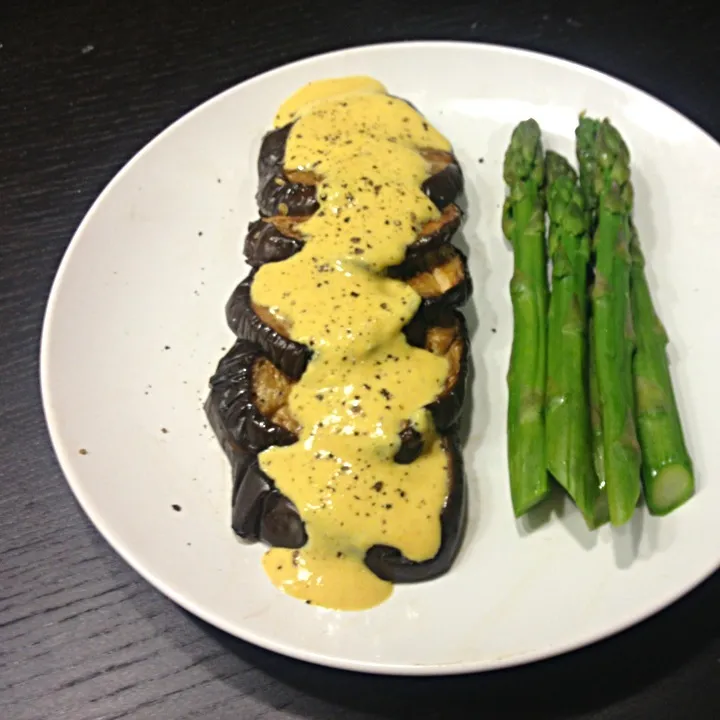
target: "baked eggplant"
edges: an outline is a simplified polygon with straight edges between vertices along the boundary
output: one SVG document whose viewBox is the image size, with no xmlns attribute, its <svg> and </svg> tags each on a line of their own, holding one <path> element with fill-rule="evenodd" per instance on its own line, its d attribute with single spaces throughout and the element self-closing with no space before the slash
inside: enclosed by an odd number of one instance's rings
<svg viewBox="0 0 720 720">
<path fill-rule="evenodd" d="M 226 317 L 228 325 L 238 338 L 251 341 L 259 346 L 274 365 L 291 379 L 296 380 L 302 375 L 312 354 L 309 348 L 288 338 L 287 328 L 266 309 L 253 303 L 251 297 L 251 284 L 256 271 L 252 271 L 236 288 L 226 305 Z"/>
<path fill-rule="evenodd" d="M 461 543 L 466 521 L 466 495 L 462 457 L 454 435 L 447 435 L 442 441 L 447 456 L 448 494 L 441 516 L 441 547 L 435 558 L 422 562 L 413 562 L 404 557 L 397 548 L 384 545 L 375 545 L 366 552 L 365 561 L 370 570 L 381 578 L 396 583 L 408 583 L 432 579 L 446 572 L 453 562 Z M 308 541 L 305 526 L 295 505 L 275 487 L 273 480 L 261 469 L 256 458 L 247 467 L 245 475 L 241 480 L 233 505 L 232 528 L 243 539 L 249 542 L 261 541 L 273 547 L 300 548 Z"/>
<path fill-rule="evenodd" d="M 390 122 L 398 106 L 388 109 L 384 101 L 373 105 L 361 128 L 352 122 L 345 128 L 325 112 L 304 116 L 294 103 L 325 101 L 322 87 L 283 106 L 280 113 L 302 118 L 264 135 L 258 161 L 258 190 L 259 219 L 249 225 L 243 249 L 252 271 L 234 290 L 226 305 L 226 320 L 238 340 L 220 361 L 210 383 L 210 392 L 205 408 L 210 423 L 232 465 L 232 529 L 242 540 L 297 550 L 317 541 L 315 525 L 305 527 L 304 512 L 279 490 L 288 482 L 301 482 L 305 470 L 319 488 L 336 477 L 334 465 L 320 467 L 302 453 L 313 449 L 300 441 L 302 427 L 290 411 L 290 395 L 296 382 L 304 389 L 302 376 L 313 357 L 313 347 L 292 339 L 291 325 L 269 308 L 253 302 L 251 288 L 257 269 L 266 263 L 283 262 L 305 247 L 304 223 L 320 208 L 329 177 L 321 163 L 336 156 L 319 149 L 301 170 L 288 155 L 288 139 L 295 122 L 308 122 L 309 133 L 352 146 L 336 170 L 341 173 L 348 171 L 347 163 L 371 154 L 377 183 L 394 183 L 398 176 L 409 192 L 417 194 L 417 176 L 389 171 L 385 158 L 388 146 L 365 142 L 369 126 L 374 136 L 395 143 L 397 134 Z M 393 390 L 398 400 L 385 406 L 400 434 L 394 461 L 408 466 L 391 472 L 373 447 L 347 433 L 347 451 L 358 452 L 357 472 L 367 472 L 372 491 L 383 491 L 383 481 L 389 486 L 396 475 L 408 484 L 396 487 L 401 497 L 422 502 L 415 478 L 428 471 L 425 465 L 410 465 L 441 443 L 442 452 L 431 459 L 442 483 L 436 502 L 446 499 L 427 520 L 432 524 L 440 520 L 440 547 L 433 559 L 415 563 L 401 553 L 405 543 L 377 533 L 361 542 L 366 567 L 379 578 L 394 583 L 420 582 L 448 572 L 459 550 L 466 525 L 467 501 L 463 467 L 456 431 L 465 393 L 469 361 L 469 341 L 466 323 L 458 309 L 473 291 L 465 256 L 451 242 L 461 223 L 462 211 L 454 204 L 463 187 L 463 175 L 453 153 L 430 148 L 429 133 L 409 131 L 420 123 L 407 124 L 408 136 L 425 160 L 428 176 L 421 191 L 440 211 L 440 217 L 416 229 L 416 240 L 406 248 L 402 262 L 378 272 L 406 283 L 423 298 L 417 314 L 403 329 L 409 343 L 447 359 L 448 373 L 439 395 L 424 407 L 434 419 L 426 433 L 409 419 L 435 392 L 413 402 L 416 386 Z M 293 445 L 300 454 L 273 468 L 278 484 L 260 466 L 259 453 L 273 446 Z M 395 373 L 415 373 L 415 380 L 424 381 L 411 356 L 400 358 L 388 354 L 386 362 L 399 361 Z M 345 524 L 330 507 L 317 532 L 334 537 L 333 523 Z M 349 370 L 350 381 L 371 391 L 365 366 Z M 336 323 L 349 323 L 363 320 L 339 301 Z M 298 301 L 305 311 L 321 310 L 322 302 L 303 295 Z M 334 607 L 336 602 L 329 595 L 320 599 L 311 594 L 305 601 Z M 382 523 L 403 522 L 402 508 L 395 508 Z M 342 234 L 346 227 L 338 218 L 338 227 L 318 228 L 318 233 Z M 335 80 L 329 102 L 343 103 L 332 96 L 340 88 L 358 85 Z M 318 443 L 337 432 L 318 423 Z M 382 86 L 360 82 L 361 92 L 383 92 Z M 278 587 L 285 580 L 273 568 L 265 569 Z M 360 523 L 360 508 L 338 504 L 339 513 L 353 507 Z M 344 548 L 346 530 L 340 530 L 337 539 Z M 308 566 L 322 561 L 308 552 Z M 345 456 L 345 441 L 332 451 Z M 315 418 L 302 415 L 302 421 L 314 427 Z M 358 494 L 344 500 L 365 502 Z M 352 183 L 357 173 L 348 173 L 347 182 Z M 336 378 L 336 368 L 329 367 L 330 378 Z M 353 204 L 354 190 L 345 199 Z M 341 572 L 333 581 L 342 582 Z"/>
<path fill-rule="evenodd" d="M 472 281 L 468 270 L 466 256 L 452 244 L 447 243 L 420 255 L 410 266 L 406 263 L 388 269 L 388 276 L 405 280 L 423 299 L 423 306 L 426 313 L 438 313 L 446 308 L 459 307 L 466 303 L 472 292 Z"/>
<path fill-rule="evenodd" d="M 396 548 L 385 545 L 375 545 L 368 550 L 365 556 L 365 563 L 372 572 L 382 579 L 396 584 L 421 582 L 436 578 L 444 574 L 450 569 L 461 546 L 467 519 L 467 496 L 462 455 L 455 435 L 451 434 L 442 438 L 447 457 L 448 479 L 448 492 L 446 502 L 441 515 L 441 543 L 439 551 L 432 559 L 421 562 L 415 562 L 408 559 Z"/>
<path fill-rule="evenodd" d="M 420 455 L 423 449 L 425 440 L 422 434 L 408 420 L 400 433 L 400 439 L 401 443 L 399 449 L 394 457 L 395 462 L 402 464 L 410 464 Z"/>
<path fill-rule="evenodd" d="M 462 172 L 459 163 L 453 154 L 437 150 L 426 150 L 421 153 L 431 165 L 432 173 L 428 179 L 424 181 L 421 187 L 423 191 L 434 204 L 441 210 L 455 201 L 462 192 L 464 183 Z"/>
<path fill-rule="evenodd" d="M 296 441 L 299 425 L 289 412 L 287 404 L 290 390 L 292 386 L 290 379 L 280 371 L 264 356 L 261 348 L 256 344 L 247 340 L 238 340 L 220 361 L 214 374 L 210 380 L 210 392 L 205 407 L 210 424 L 229 458 L 234 462 L 238 451 L 254 454 L 274 445 L 289 445 Z"/>
<path fill-rule="evenodd" d="M 247 542 L 262 542 L 274 547 L 300 548 L 308 541 L 304 524 L 295 505 L 275 487 L 273 480 L 261 469 L 255 456 L 247 465 L 244 476 L 237 482 L 238 488 L 233 499 L 232 516 L 232 528 L 239 537 Z"/>
<path fill-rule="evenodd" d="M 280 215 L 289 216 L 307 216 L 313 214 L 319 207 L 316 195 L 316 186 L 322 180 L 320 176 L 310 171 L 287 171 L 284 167 L 285 150 L 292 123 L 266 134 L 261 145 L 258 167 L 259 184 L 256 199 L 261 215 L 268 217 Z M 434 149 L 425 149 L 420 152 L 430 165 L 431 175 L 422 185 L 422 190 L 437 207 L 441 210 L 455 201 L 463 187 L 463 176 L 456 158 L 452 153 Z"/>
<path fill-rule="evenodd" d="M 462 313 L 448 308 L 436 312 L 421 308 L 404 330 L 408 343 L 416 347 L 422 347 L 437 355 L 445 356 L 449 362 L 449 370 L 445 386 L 441 395 L 426 407 L 431 413 L 436 429 L 441 433 L 449 432 L 458 421 L 464 402 L 467 381 L 469 357 L 469 338 L 466 321 Z"/>
<path fill-rule="evenodd" d="M 410 275 L 427 267 L 427 254 L 450 244 L 452 238 L 460 227 L 463 217 L 463 211 L 455 204 L 449 204 L 442 211 L 441 217 L 427 223 L 422 229 L 418 237 L 407 249 L 405 259 L 398 267 L 404 272 Z"/>
<path fill-rule="evenodd" d="M 293 382 L 267 359 L 258 345 L 246 340 L 238 340 L 220 361 L 216 371 L 210 380 L 211 390 L 205 404 L 205 411 L 211 426 L 233 467 L 233 478 L 236 474 L 235 467 L 240 461 L 247 462 L 246 456 L 253 456 L 272 446 L 283 446 L 297 442 L 300 426 L 289 410 L 288 401 Z M 407 464 L 417 458 L 423 448 L 424 438 L 408 420 L 400 433 L 400 447 L 395 456 L 396 463 Z"/>
<path fill-rule="evenodd" d="M 248 264 L 255 268 L 267 263 L 285 260 L 300 251 L 304 244 L 302 233 L 302 223 L 307 218 L 292 216 L 276 216 L 267 218 L 260 218 L 249 225 L 243 248 Z M 429 253 L 448 243 L 461 224 L 462 212 L 456 205 L 450 204 L 443 211 L 442 215 L 439 219 L 428 222 L 421 230 L 417 240 L 408 246 L 405 259 L 398 268 L 408 276 L 428 266 L 424 258 Z"/>
<path fill-rule="evenodd" d="M 248 232 L 245 238 L 243 251 L 249 265 L 256 268 L 268 262 L 278 262 L 289 258 L 301 250 L 304 245 L 304 241 L 300 232 L 301 223 L 306 219 L 302 217 L 280 216 L 268 218 L 261 218 L 248 225 Z"/>
</svg>

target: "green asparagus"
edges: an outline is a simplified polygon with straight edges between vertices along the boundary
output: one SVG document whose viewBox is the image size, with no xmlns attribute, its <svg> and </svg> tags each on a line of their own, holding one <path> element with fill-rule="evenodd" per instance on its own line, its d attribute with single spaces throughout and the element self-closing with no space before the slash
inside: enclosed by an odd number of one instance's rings
<svg viewBox="0 0 720 720">
<path fill-rule="evenodd" d="M 536 121 L 529 118 L 514 129 L 504 162 L 504 178 L 510 190 L 503 209 L 503 230 L 514 250 L 514 271 L 510 286 L 514 323 L 514 332 L 508 376 L 508 451 L 512 502 L 515 515 L 519 517 L 543 499 L 549 492 L 546 457 L 544 416 L 547 352 L 547 316 L 548 294 L 544 212 L 545 208 L 543 152 L 540 129 Z"/>
<path fill-rule="evenodd" d="M 593 466 L 590 417 L 588 410 L 588 306 L 587 275 L 590 256 L 589 217 L 575 171 L 562 156 L 548 150 L 545 162 L 547 206 L 550 223 L 548 241 L 553 267 L 548 322 L 548 343 L 546 413 L 546 452 L 549 471 L 575 502 L 591 529 L 597 526 L 601 489 Z"/>
<path fill-rule="evenodd" d="M 607 120 L 599 122 L 582 116 L 576 133 L 581 185 L 588 199 L 588 206 L 596 215 L 597 225 L 593 242 L 595 254 L 595 278 L 592 293 L 594 348 L 602 423 L 604 465 L 610 520 L 615 525 L 622 525 L 631 518 L 640 496 L 640 469 L 641 457 L 635 426 L 632 364 L 634 337 L 630 295 L 630 240 L 633 197 L 629 166 L 629 152 L 619 133 Z"/>
<path fill-rule="evenodd" d="M 595 363 L 594 324 L 591 316 L 588 324 L 589 348 L 589 359 L 588 363 L 590 408 L 591 440 L 592 446 L 593 464 L 598 484 L 598 494 L 596 500 L 594 515 L 594 527 L 598 527 L 609 520 L 609 512 L 605 479 L 603 438 L 602 425 L 602 414 Z"/>
<path fill-rule="evenodd" d="M 646 503 L 652 514 L 665 515 L 687 501 L 694 494 L 694 479 L 692 463 L 684 441 L 683 432 L 673 390 L 666 352 L 668 340 L 665 330 L 655 311 L 645 274 L 643 257 L 635 227 L 631 226 L 630 252 L 632 261 L 631 274 L 631 296 L 637 348 L 633 363 L 638 433 L 642 450 L 643 481 Z"/>
</svg>

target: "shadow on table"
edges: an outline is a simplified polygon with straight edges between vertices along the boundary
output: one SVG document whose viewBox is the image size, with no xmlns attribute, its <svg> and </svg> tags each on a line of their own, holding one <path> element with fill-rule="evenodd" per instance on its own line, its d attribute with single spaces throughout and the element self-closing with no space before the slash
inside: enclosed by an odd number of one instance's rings
<svg viewBox="0 0 720 720">
<path fill-rule="evenodd" d="M 567 655 L 517 668 L 481 674 L 439 678 L 400 678 L 367 675 L 328 669 L 289 659 L 245 643 L 199 621 L 218 642 L 232 653 L 278 680 L 302 692 L 355 711 L 374 714 L 381 718 L 411 717 L 415 719 L 445 718 L 477 711 L 477 716 L 501 720 L 518 717 L 547 718 L 560 718 L 600 709 L 640 691 L 676 669 L 720 635 L 720 616 L 717 611 L 720 594 L 720 576 L 719 572 L 690 595 L 658 615 L 615 637 Z M 329 720 L 337 715 L 319 708 L 307 710 L 305 716 L 314 720 Z"/>
</svg>

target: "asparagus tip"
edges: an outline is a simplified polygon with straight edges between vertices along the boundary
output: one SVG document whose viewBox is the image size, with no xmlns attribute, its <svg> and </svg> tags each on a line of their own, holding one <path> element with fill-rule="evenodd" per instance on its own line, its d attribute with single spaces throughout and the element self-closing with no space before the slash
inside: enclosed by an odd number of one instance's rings
<svg viewBox="0 0 720 720">
<path fill-rule="evenodd" d="M 505 182 L 511 186 L 529 179 L 535 180 L 538 185 L 542 185 L 544 178 L 544 171 L 542 141 L 540 128 L 536 120 L 530 118 L 519 123 L 512 132 L 511 140 L 505 155 L 503 173 Z"/>
<path fill-rule="evenodd" d="M 573 184 L 577 182 L 577 175 L 575 171 L 563 155 L 551 150 L 547 150 L 545 156 L 545 171 L 547 184 L 550 185 L 561 177 L 567 176 L 569 181 Z"/>
</svg>

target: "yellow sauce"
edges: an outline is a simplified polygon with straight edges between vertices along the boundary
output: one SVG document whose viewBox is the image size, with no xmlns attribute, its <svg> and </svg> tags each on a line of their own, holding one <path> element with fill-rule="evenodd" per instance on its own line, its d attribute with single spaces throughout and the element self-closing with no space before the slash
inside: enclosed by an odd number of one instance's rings
<svg viewBox="0 0 720 720">
<path fill-rule="evenodd" d="M 315 351 L 306 371 L 290 393 L 289 408 L 302 427 L 298 443 L 261 452 L 260 466 L 299 510 L 308 532 L 308 543 L 301 550 L 270 549 L 262 563 L 272 582 L 290 595 L 319 606 L 348 610 L 371 608 L 391 595 L 392 585 L 377 578 L 362 562 L 366 550 L 379 543 L 396 547 L 412 561 L 432 559 L 440 547 L 442 509 L 447 496 L 447 459 L 425 407 L 442 392 L 448 373 L 448 360 L 408 345 L 401 330 L 419 308 L 420 298 L 406 283 L 377 274 L 390 265 L 398 264 L 424 224 L 440 215 L 420 188 L 431 172 L 422 149 L 450 150 L 449 142 L 404 101 L 389 97 L 384 87 L 370 78 L 357 77 L 312 83 L 285 101 L 274 122 L 278 127 L 295 120 L 286 147 L 285 170 L 313 171 L 318 178 L 318 211 L 302 225 L 305 247 L 292 258 L 260 267 L 251 288 L 253 302 L 267 308 L 290 329 L 290 337 Z M 408 419 L 428 437 L 423 454 L 409 466 L 394 463 L 401 429 Z"/>
</svg>

